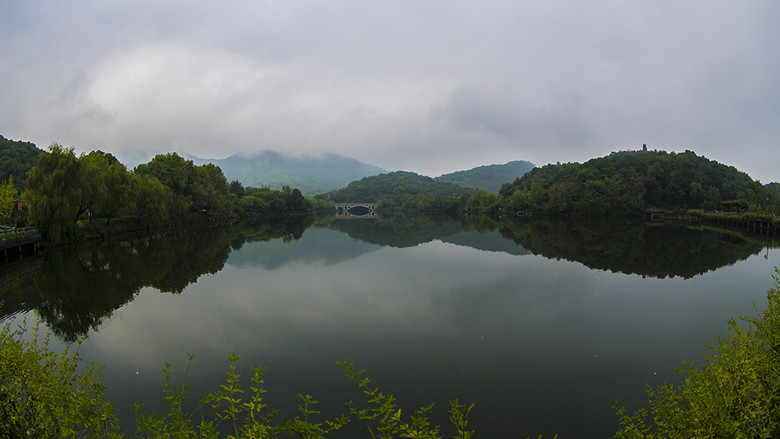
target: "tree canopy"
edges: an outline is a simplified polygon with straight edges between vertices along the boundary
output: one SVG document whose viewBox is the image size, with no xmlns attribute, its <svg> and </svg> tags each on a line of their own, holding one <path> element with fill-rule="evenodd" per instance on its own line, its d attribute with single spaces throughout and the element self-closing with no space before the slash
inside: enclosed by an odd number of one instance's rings
<svg viewBox="0 0 780 439">
<path fill-rule="evenodd" d="M 29 206 L 28 221 L 38 227 L 48 240 L 55 242 L 77 238 L 75 225 L 79 221 L 101 219 L 108 225 L 112 219 L 122 217 L 141 227 L 157 226 L 205 219 L 228 218 L 237 214 L 253 216 L 282 212 L 311 210 L 311 205 L 298 190 L 285 185 L 281 191 L 255 188 L 244 188 L 240 184 L 229 186 L 220 168 L 210 163 L 198 166 L 174 153 L 157 155 L 147 163 L 139 165 L 131 173 L 112 155 L 99 150 L 76 156 L 73 150 L 54 143 L 45 151 L 40 152 L 36 165 L 29 172 L 28 187 L 23 196 L 25 204 Z"/>
<path fill-rule="evenodd" d="M 438 197 L 456 197 L 473 191 L 452 183 L 441 182 L 429 177 L 406 171 L 398 171 L 369 177 L 350 183 L 347 187 L 327 194 L 334 202 L 376 202 L 380 200 L 421 195 L 429 198 Z"/>
<path fill-rule="evenodd" d="M 40 150 L 33 144 L 29 142 L 10 140 L 0 135 L 0 181 L 7 181 L 12 176 L 18 188 L 22 188 L 25 182 L 26 176 L 37 160 Z"/>
<path fill-rule="evenodd" d="M 504 185 L 500 192 L 508 208 L 515 210 L 530 210 L 541 213 L 577 215 L 613 215 L 617 216 L 638 215 L 647 209 L 717 209 L 722 201 L 739 199 L 746 200 L 752 210 L 780 212 L 780 196 L 731 166 L 727 166 L 697 155 L 691 151 L 680 153 L 657 151 L 623 151 L 583 163 L 551 164 L 531 171 L 510 184 Z"/>
</svg>

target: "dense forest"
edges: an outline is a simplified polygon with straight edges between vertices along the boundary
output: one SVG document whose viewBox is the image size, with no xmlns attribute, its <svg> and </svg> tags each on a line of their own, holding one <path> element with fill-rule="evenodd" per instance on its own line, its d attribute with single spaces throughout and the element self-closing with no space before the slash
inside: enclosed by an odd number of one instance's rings
<svg viewBox="0 0 780 439">
<path fill-rule="evenodd" d="M 35 145 L 29 142 L 9 140 L 0 135 L 0 182 L 6 182 L 12 177 L 17 189 L 23 188 L 26 176 L 35 163 L 40 151 Z"/>
<path fill-rule="evenodd" d="M 455 213 L 462 207 L 461 199 L 465 199 L 479 190 L 471 188 L 466 188 L 453 183 L 440 182 L 430 177 L 420 175 L 412 172 L 397 171 L 369 177 L 350 183 L 347 187 L 316 197 L 336 202 L 367 202 L 378 203 L 378 209 L 388 212 L 400 209 L 407 211 L 425 212 L 433 202 L 437 205 L 438 209 Z"/>
<path fill-rule="evenodd" d="M 768 211 L 780 213 L 780 195 L 734 168 L 697 155 L 691 151 L 680 153 L 657 151 L 623 151 L 582 163 L 552 164 L 535 169 L 501 189 L 500 194 L 504 208 L 514 211 L 528 210 L 538 213 L 573 215 L 601 215 L 624 216 L 638 215 L 649 209 L 677 210 L 692 209 L 717 210 L 725 201 L 744 200 L 751 211 Z"/>
<path fill-rule="evenodd" d="M 690 151 L 679 153 L 647 150 L 618 152 L 583 163 L 552 164 L 534 169 L 511 182 L 505 183 L 497 194 L 489 191 L 466 188 L 409 172 L 395 172 L 361 179 L 340 190 L 326 194 L 330 200 L 337 202 L 376 202 L 379 213 L 415 212 L 456 214 L 464 212 L 502 214 L 516 212 L 529 212 L 559 216 L 610 216 L 614 217 L 639 216 L 652 210 L 679 211 L 698 209 L 712 211 L 724 209 L 726 205 L 739 206 L 744 210 L 780 213 L 780 195 L 774 190 L 779 184 L 762 185 L 737 169 L 697 155 Z"/>
</svg>

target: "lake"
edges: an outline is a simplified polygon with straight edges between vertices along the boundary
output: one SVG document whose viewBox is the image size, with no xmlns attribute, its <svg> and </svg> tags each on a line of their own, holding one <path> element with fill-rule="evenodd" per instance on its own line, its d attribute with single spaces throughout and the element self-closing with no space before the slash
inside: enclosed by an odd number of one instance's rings
<svg viewBox="0 0 780 439">
<path fill-rule="evenodd" d="M 361 394 L 336 362 L 351 359 L 383 392 L 395 394 L 404 414 L 434 402 L 434 421 L 446 424 L 449 399 L 476 404 L 469 419 L 479 437 L 612 437 L 618 422 L 611 406 L 620 398 L 632 410 L 644 405 L 647 386 L 675 380 L 680 359 L 700 360 L 705 344 L 713 343 L 729 318 L 753 313 L 753 301 L 763 307 L 778 258 L 777 242 L 736 232 L 674 222 L 589 224 L 533 219 L 498 221 L 482 218 L 443 220 L 380 217 L 369 219 L 297 219 L 144 238 L 127 242 L 55 248 L 36 258 L 10 264 L 0 271 L 3 320 L 40 317 L 61 344 L 86 337 L 79 350 L 83 358 L 103 364 L 107 392 L 128 429 L 133 423 L 133 403 L 143 403 L 148 411 L 162 408 L 160 367 L 171 361 L 175 382 L 180 382 L 190 354 L 195 355 L 186 377 L 193 390 L 190 406 L 224 381 L 230 351 L 240 354 L 239 371 L 250 377 L 249 366 L 265 366 L 266 401 L 293 417 L 299 394 L 313 394 L 325 416 L 340 413 L 347 399 L 360 400 Z M 369 437 L 361 424 L 350 431 Z"/>
</svg>

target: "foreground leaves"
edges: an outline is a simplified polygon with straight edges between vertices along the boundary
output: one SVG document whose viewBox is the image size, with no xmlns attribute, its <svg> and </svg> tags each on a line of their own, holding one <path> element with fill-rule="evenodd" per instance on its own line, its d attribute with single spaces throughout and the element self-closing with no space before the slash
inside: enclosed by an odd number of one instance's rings
<svg viewBox="0 0 780 439">
<path fill-rule="evenodd" d="M 668 383 L 656 389 L 648 389 L 649 409 L 642 409 L 629 415 L 621 402 L 616 405 L 621 425 L 615 437 L 622 438 L 767 438 L 780 436 L 780 277 L 780 271 L 776 267 L 775 287 L 768 291 L 768 305 L 762 313 L 756 306 L 756 317 L 744 317 L 739 320 L 730 319 L 726 334 L 718 337 L 716 345 L 708 346 L 702 367 L 692 363 L 685 363 L 677 370 L 685 380 L 682 385 L 676 387 Z"/>
</svg>

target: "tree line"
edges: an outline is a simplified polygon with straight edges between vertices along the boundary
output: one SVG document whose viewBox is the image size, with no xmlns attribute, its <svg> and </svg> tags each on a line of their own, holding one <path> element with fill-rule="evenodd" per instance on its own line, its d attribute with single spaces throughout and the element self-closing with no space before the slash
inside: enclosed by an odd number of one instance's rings
<svg viewBox="0 0 780 439">
<path fill-rule="evenodd" d="M 618 152 L 582 163 L 551 164 L 533 169 L 511 182 L 506 182 L 497 193 L 482 190 L 436 186 L 434 180 L 416 174 L 400 172 L 365 178 L 342 190 L 329 193 L 335 201 L 375 201 L 379 213 L 419 212 L 428 213 L 478 213 L 501 214 L 523 212 L 570 217 L 638 217 L 651 210 L 676 210 L 699 209 L 711 211 L 729 209 L 739 205 L 742 210 L 780 213 L 780 196 L 777 192 L 777 183 L 764 186 L 737 169 L 697 155 L 691 151 L 680 153 L 642 150 Z"/>
<path fill-rule="evenodd" d="M 228 183 L 220 168 L 210 163 L 196 165 L 175 153 L 161 154 L 130 171 L 112 155 L 98 150 L 76 156 L 73 149 L 54 144 L 39 153 L 27 175 L 19 198 L 26 211 L 24 221 L 37 227 L 50 242 L 60 242 L 79 238 L 79 223 L 100 221 L 107 226 L 118 219 L 131 228 L 152 228 L 170 225 L 205 221 L 210 222 L 239 218 L 263 216 L 281 212 L 298 212 L 309 211 L 316 205 L 315 201 L 305 199 L 299 190 L 285 187 L 281 190 L 245 187 L 236 181 Z"/>
<path fill-rule="evenodd" d="M 692 209 L 717 210 L 726 202 L 741 200 L 748 210 L 780 213 L 780 196 L 774 191 L 749 177 L 746 173 L 688 151 L 681 153 L 643 150 L 618 152 L 582 163 L 552 164 L 537 168 L 503 187 L 499 193 L 504 208 L 512 211 L 523 210 L 552 214 L 610 216 L 624 216 L 639 215 L 649 209 L 678 210 Z"/>
</svg>

